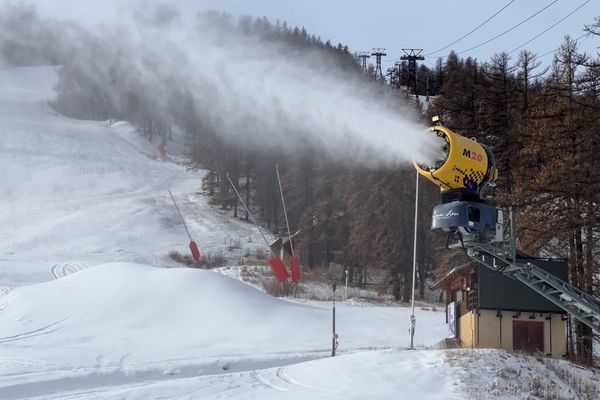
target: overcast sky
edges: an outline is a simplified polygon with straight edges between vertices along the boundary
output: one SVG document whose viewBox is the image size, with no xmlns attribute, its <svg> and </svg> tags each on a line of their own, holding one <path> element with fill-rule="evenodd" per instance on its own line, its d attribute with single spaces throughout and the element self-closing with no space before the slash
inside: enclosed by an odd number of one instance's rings
<svg viewBox="0 0 600 400">
<path fill-rule="evenodd" d="M 352 51 L 370 50 L 374 47 L 386 48 L 388 56 L 384 58 L 384 68 L 391 65 L 402 54 L 402 48 L 423 48 L 423 54 L 428 54 L 453 42 L 478 26 L 508 4 L 511 0 L 428 0 L 412 1 L 390 0 L 174 0 L 165 3 L 178 4 L 188 16 L 200 9 L 218 9 L 237 15 L 265 16 L 272 20 L 281 19 L 293 26 L 304 26 L 308 31 L 334 43 L 340 42 L 349 46 Z M 426 63 L 433 66 L 436 56 L 445 56 L 451 49 L 460 52 L 486 41 L 518 24 L 546 6 L 551 5 L 539 14 L 508 33 L 489 43 L 459 55 L 474 57 L 481 61 L 486 61 L 496 52 L 513 50 L 542 32 L 588 1 L 585 5 L 566 19 L 524 47 L 541 55 L 559 46 L 566 34 L 574 38 L 581 36 L 584 25 L 593 23 L 595 17 L 600 16 L 600 0 L 514 0 L 509 6 L 475 32 L 454 45 L 427 58 Z M 122 10 L 115 12 L 115 1 L 101 0 L 34 0 L 43 14 L 80 19 L 91 22 L 99 22 L 108 18 L 123 18 Z M 583 49 L 596 55 L 600 39 L 592 37 L 579 40 Z M 155 0 L 132 0 L 125 3 L 150 3 Z M 542 59 L 548 64 L 551 60 L 551 54 Z"/>
</svg>

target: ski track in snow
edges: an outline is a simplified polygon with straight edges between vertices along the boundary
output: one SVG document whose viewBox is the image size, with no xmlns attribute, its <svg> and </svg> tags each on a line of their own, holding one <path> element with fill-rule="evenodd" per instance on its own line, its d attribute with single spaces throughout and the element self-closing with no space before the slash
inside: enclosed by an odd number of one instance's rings
<svg viewBox="0 0 600 400">
<path fill-rule="evenodd" d="M 123 360 L 129 355 L 122 355 L 121 363 L 115 368 L 105 368 L 93 370 L 79 369 L 73 374 L 52 379 L 41 379 L 37 381 L 0 387 L 0 399 L 22 399 L 40 396 L 59 399 L 76 398 L 94 393 L 100 393 L 110 388 L 126 387 L 129 391 L 149 384 L 164 381 L 174 381 L 195 378 L 214 380 L 219 379 L 223 380 L 240 377 L 250 385 L 252 381 L 271 389 L 282 391 L 291 391 L 290 387 L 310 388 L 291 379 L 285 372 L 285 366 L 317 359 L 324 357 L 305 356 L 276 360 L 268 360 L 261 362 L 254 359 L 234 361 L 219 360 L 208 362 L 201 360 L 177 367 L 175 371 L 158 368 L 139 368 L 129 371 L 124 368 Z M 160 361 L 164 365 L 170 365 L 170 360 Z"/>
<path fill-rule="evenodd" d="M 264 377 L 260 371 L 253 371 L 252 370 L 251 375 L 258 383 L 275 390 L 287 392 L 289 389 L 284 388 L 277 385 L 270 380 L 268 380 Z"/>
<path fill-rule="evenodd" d="M 63 323 L 71 319 L 70 317 L 47 325 L 40 328 L 10 336 L 0 337 L 0 343 L 3 343 L 27 339 L 32 337 L 50 334 L 62 329 L 64 329 Z"/>
<path fill-rule="evenodd" d="M 77 263 L 70 262 L 66 263 L 58 264 L 53 265 L 50 269 L 50 273 L 54 279 L 58 279 L 74 273 L 78 271 L 88 267 L 85 263 Z"/>
<path fill-rule="evenodd" d="M 0 337 L 0 344 L 5 343 L 24 340 L 39 336 L 49 335 L 68 328 L 74 325 L 78 319 L 90 311 L 94 307 L 93 306 L 88 306 L 82 309 L 78 312 L 38 328 L 17 334 Z"/>
<path fill-rule="evenodd" d="M 276 374 L 280 379 L 287 383 L 291 385 L 297 386 L 305 388 L 315 389 L 319 389 L 318 387 L 301 383 L 294 379 L 289 375 L 288 374 L 285 367 L 282 367 L 277 369 Z"/>
</svg>

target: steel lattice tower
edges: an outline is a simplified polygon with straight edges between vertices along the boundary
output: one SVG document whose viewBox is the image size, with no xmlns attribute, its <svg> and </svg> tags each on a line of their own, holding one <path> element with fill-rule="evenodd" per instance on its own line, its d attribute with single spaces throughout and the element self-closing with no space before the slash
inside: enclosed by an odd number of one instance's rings
<svg viewBox="0 0 600 400">
<path fill-rule="evenodd" d="M 402 64 L 400 61 L 396 61 L 394 65 L 395 65 L 395 70 L 396 78 L 395 83 L 396 81 L 396 87 L 399 89 L 402 84 Z"/>
<path fill-rule="evenodd" d="M 360 59 L 361 63 L 361 71 L 364 73 L 368 72 L 367 71 L 367 59 L 370 58 L 370 53 L 365 51 L 358 53 L 358 58 Z"/>
<path fill-rule="evenodd" d="M 395 67 L 389 67 L 387 70 L 386 76 L 389 77 L 389 82 L 390 86 L 398 86 L 398 81 L 397 83 L 398 76 L 397 71 Z"/>
<path fill-rule="evenodd" d="M 374 79 L 377 80 L 385 80 L 385 79 L 382 72 L 381 63 L 381 59 L 383 56 L 387 56 L 387 55 L 384 48 L 373 48 L 373 52 L 370 54 L 376 57 L 376 66 Z"/>
<path fill-rule="evenodd" d="M 408 77 L 407 88 L 412 89 L 413 94 L 416 96 L 417 94 L 417 71 L 416 62 L 419 60 L 424 60 L 425 58 L 419 54 L 424 50 L 422 49 L 401 49 L 406 54 L 399 58 L 408 62 Z"/>
</svg>

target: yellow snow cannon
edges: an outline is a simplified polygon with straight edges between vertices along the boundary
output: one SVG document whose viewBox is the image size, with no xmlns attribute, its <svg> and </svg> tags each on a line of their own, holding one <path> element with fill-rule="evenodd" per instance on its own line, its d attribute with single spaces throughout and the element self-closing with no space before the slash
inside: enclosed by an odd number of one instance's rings
<svg viewBox="0 0 600 400">
<path fill-rule="evenodd" d="M 436 125 L 429 129 L 440 139 L 441 148 L 433 161 L 413 161 L 414 165 L 419 173 L 440 187 L 443 194 L 448 191 L 458 190 L 462 192 L 467 191 L 478 196 L 486 185 L 493 185 L 498 175 L 492 152 L 474 139 L 470 139 L 460 135 L 441 125 Z"/>
</svg>

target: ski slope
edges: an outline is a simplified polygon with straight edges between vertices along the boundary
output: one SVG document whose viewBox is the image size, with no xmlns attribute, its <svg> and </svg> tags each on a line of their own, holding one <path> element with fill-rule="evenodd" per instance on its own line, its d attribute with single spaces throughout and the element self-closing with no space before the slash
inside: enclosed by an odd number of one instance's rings
<svg viewBox="0 0 600 400">
<path fill-rule="evenodd" d="M 143 139 L 128 124 L 118 123 L 109 127 L 107 122 L 73 120 L 54 114 L 45 103 L 54 96 L 53 87 L 56 81 L 56 67 L 36 67 L 0 71 L 0 202 L 0 227 L 0 275 L 3 285 L 16 285 L 47 281 L 76 265 L 78 269 L 117 260 L 136 262 L 152 265 L 174 265 L 166 256 L 172 250 L 187 253 L 188 238 L 168 194 L 171 188 L 203 253 L 222 250 L 227 258 L 237 256 L 223 248 L 226 243 L 243 237 L 245 247 L 265 247 L 258 239 L 249 244 L 247 238 L 259 238 L 258 230 L 245 223 L 233 221 L 227 216 L 213 212 L 197 192 L 203 175 L 203 171 L 190 171 L 183 164 L 156 160 L 156 144 Z M 202 216 L 203 224 L 196 224 L 198 216 Z"/>
<path fill-rule="evenodd" d="M 181 162 L 184 143 L 164 161 L 157 160 L 155 145 L 141 138 L 129 124 L 72 120 L 56 114 L 46 104 L 54 95 L 57 66 L 0 70 L 0 341 L 0 399 L 395 399 L 526 398 L 539 389 L 534 383 L 546 378 L 546 393 L 570 398 L 573 393 L 563 374 L 549 373 L 535 359 L 498 352 L 447 351 L 436 348 L 445 335 L 444 312 L 417 307 L 416 351 L 407 351 L 410 308 L 339 302 L 337 306 L 338 357 L 331 358 L 331 308 L 329 302 L 299 302 L 277 299 L 221 273 L 179 267 L 166 256 L 172 250 L 187 253 L 188 238 L 168 195 L 169 187 L 176 196 L 191 232 L 203 253 L 222 252 L 232 263 L 247 249 L 264 247 L 255 228 L 214 209 L 198 191 L 204 172 L 190 170 Z M 227 250 L 232 239 L 243 243 L 243 249 Z M 503 385 L 505 375 L 512 381 Z"/>
<path fill-rule="evenodd" d="M 117 383 L 132 385 L 152 380 L 180 379 L 239 371 L 247 373 L 244 379 L 263 376 L 252 372 L 259 368 L 279 367 L 310 360 L 317 360 L 330 355 L 331 310 L 328 304 L 300 304 L 276 299 L 245 284 L 215 272 L 186 268 L 164 269 L 129 263 L 112 263 L 86 269 L 57 280 L 13 289 L 3 296 L 0 332 L 3 360 L 0 371 L 4 376 L 0 391 L 0 398 L 19 398 L 82 388 L 97 389 Z M 403 349 L 408 339 L 407 334 L 399 332 L 408 316 L 408 308 L 399 313 L 397 307 L 368 307 L 342 306 L 338 308 L 337 329 L 341 336 L 340 354 L 377 349 Z M 417 343 L 421 346 L 435 343 L 442 332 L 441 313 L 419 310 L 419 317 L 425 326 L 437 326 L 432 331 L 422 333 Z"/>
</svg>

